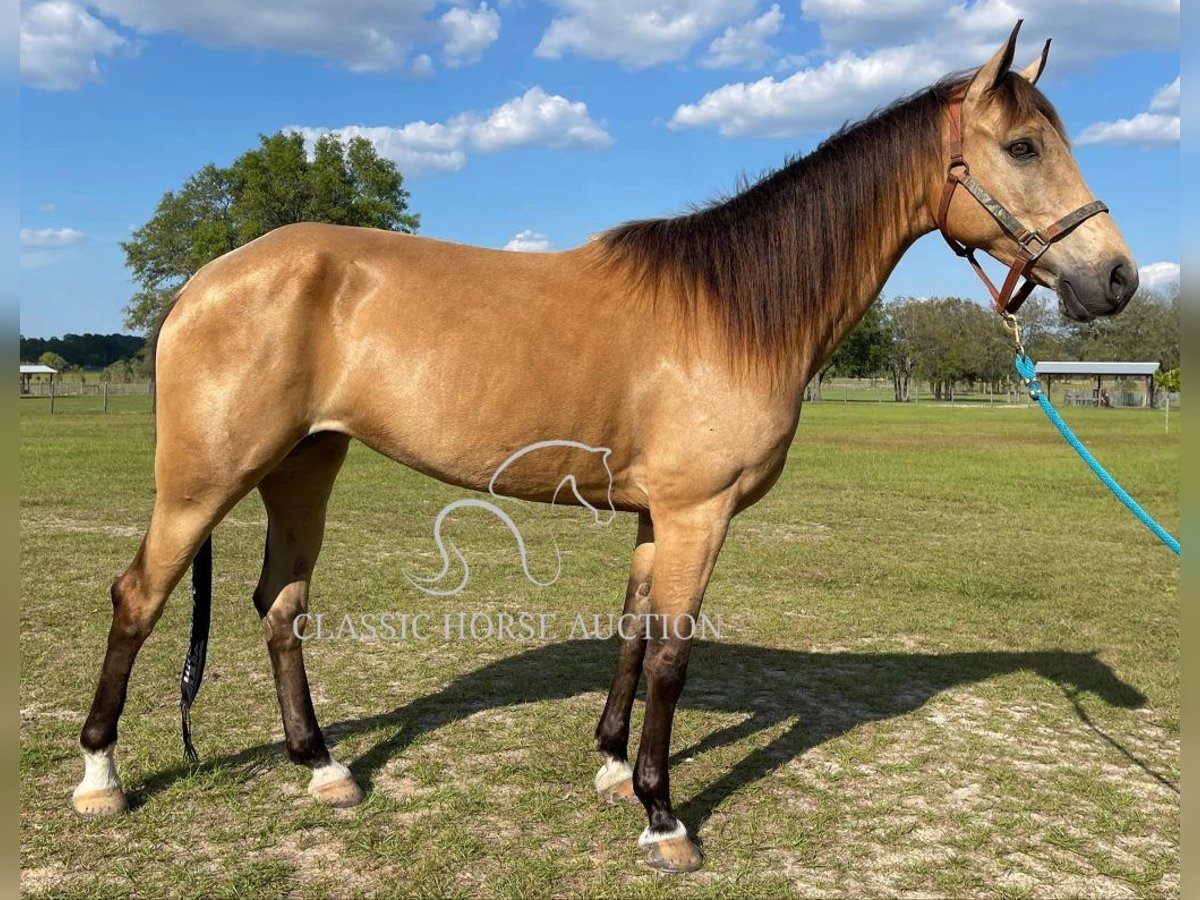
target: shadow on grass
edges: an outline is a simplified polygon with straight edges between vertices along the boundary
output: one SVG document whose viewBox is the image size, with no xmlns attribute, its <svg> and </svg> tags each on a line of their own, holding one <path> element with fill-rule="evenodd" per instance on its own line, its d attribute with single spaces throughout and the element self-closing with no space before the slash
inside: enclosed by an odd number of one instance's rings
<svg viewBox="0 0 1200 900">
<path fill-rule="evenodd" d="M 1145 702 L 1144 694 L 1122 680 L 1093 654 L 1067 651 L 942 653 L 818 653 L 710 641 L 696 646 L 680 708 L 746 715 L 740 723 L 718 730 L 673 755 L 674 761 L 734 743 L 787 721 L 790 725 L 766 745 L 753 750 L 695 796 L 682 799 L 676 812 L 695 831 L 723 801 L 811 748 L 864 724 L 911 713 L 944 690 L 1022 672 L 1033 673 L 1058 685 L 1077 704 L 1078 695 L 1089 692 L 1113 707 L 1136 708 Z M 537 647 L 488 664 L 454 679 L 442 690 L 379 715 L 334 723 L 324 729 L 331 744 L 360 733 L 391 732 L 349 765 L 367 790 L 385 763 L 420 736 L 484 710 L 565 699 L 581 694 L 606 691 L 617 656 L 614 642 L 580 640 Z M 277 742 L 206 762 L 201 767 L 246 765 L 282 751 Z M 150 778 L 131 797 L 135 804 L 195 769 L 183 765 Z M 1128 757 L 1159 780 L 1163 778 L 1123 750 Z M 590 724 L 579 740 L 591 741 Z M 552 714 L 544 709 L 527 715 Z"/>
</svg>

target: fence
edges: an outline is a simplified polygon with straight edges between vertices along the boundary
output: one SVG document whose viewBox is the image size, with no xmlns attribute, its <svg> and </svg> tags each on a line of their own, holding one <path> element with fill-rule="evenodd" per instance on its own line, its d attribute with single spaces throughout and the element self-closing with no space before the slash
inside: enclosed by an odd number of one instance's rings
<svg viewBox="0 0 1200 900">
<path fill-rule="evenodd" d="M 42 381 L 34 382 L 22 387 L 20 393 L 20 397 L 38 397 L 47 398 L 52 395 L 56 397 L 103 397 L 107 392 L 108 396 L 149 394 L 152 390 L 152 381 L 130 382 L 106 382 L 86 383 L 76 380 L 64 380 L 56 379 L 54 382 Z"/>
<path fill-rule="evenodd" d="M 1143 407 L 1147 406 L 1147 399 L 1145 393 L 1133 391 L 1109 391 L 1099 393 L 1093 390 L 1066 390 L 1065 395 L 1066 405 L 1071 406 Z"/>
<path fill-rule="evenodd" d="M 47 382 L 28 383 L 22 382 L 19 393 L 21 399 L 35 399 L 48 400 L 48 412 L 54 415 L 56 400 L 80 398 L 96 398 L 101 413 L 108 413 L 110 397 L 148 397 L 150 411 L 154 413 L 155 407 L 154 381 L 109 383 L 108 381 L 89 384 L 81 381 L 53 379 Z"/>
</svg>

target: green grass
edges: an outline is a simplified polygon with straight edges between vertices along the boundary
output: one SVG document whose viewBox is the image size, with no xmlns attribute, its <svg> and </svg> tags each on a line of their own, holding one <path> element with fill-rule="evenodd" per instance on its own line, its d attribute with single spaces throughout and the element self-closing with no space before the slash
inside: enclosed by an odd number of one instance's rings
<svg viewBox="0 0 1200 900">
<path fill-rule="evenodd" d="M 429 481 L 355 445 L 337 486 L 314 590 L 315 613 L 553 611 L 560 629 L 551 642 L 321 642 L 306 651 L 317 712 L 338 755 L 369 789 L 365 805 L 345 812 L 319 808 L 305 796 L 306 773 L 287 763 L 265 648 L 250 598 L 261 560 L 264 514 L 256 496 L 245 500 L 215 532 L 214 626 L 206 682 L 193 713 L 201 766 L 182 765 L 176 686 L 190 614 L 185 591 L 173 599 L 138 660 L 122 725 L 118 762 L 135 810 L 122 820 L 79 821 L 68 798 L 82 771 L 75 743 L 100 664 L 110 611 L 107 586 L 131 559 L 152 502 L 152 426 L 144 398 L 118 398 L 102 417 L 91 398 L 60 400 L 53 418 L 36 401 L 22 404 L 21 802 L 23 887 L 29 894 L 546 896 L 580 892 L 613 896 L 840 895 L 1159 896 L 1179 894 L 1179 562 L 1112 499 L 1035 410 L 828 402 L 807 406 L 787 470 L 772 494 L 735 522 L 704 606 L 724 624 L 723 638 L 697 647 L 675 726 L 674 802 L 709 854 L 704 872 L 688 879 L 659 879 L 642 865 L 634 842 L 644 823 L 639 809 L 603 807 L 593 796 L 591 736 L 614 660 L 611 642 L 565 640 L 571 616 L 618 611 L 634 526 L 627 516 L 600 530 L 582 513 L 519 506 L 540 572 L 553 565 L 548 528 L 556 526 L 566 568 L 555 587 L 539 590 L 522 579 L 509 534 L 491 519 L 466 515 L 453 528 L 473 564 L 469 590 L 447 601 L 416 594 L 403 574 L 436 569 L 430 527 L 439 507 L 462 492 Z M 1179 527 L 1180 420 L 1164 435 L 1161 414 L 1119 410 L 1070 410 L 1067 417 L 1104 463 L 1173 532 Z"/>
</svg>

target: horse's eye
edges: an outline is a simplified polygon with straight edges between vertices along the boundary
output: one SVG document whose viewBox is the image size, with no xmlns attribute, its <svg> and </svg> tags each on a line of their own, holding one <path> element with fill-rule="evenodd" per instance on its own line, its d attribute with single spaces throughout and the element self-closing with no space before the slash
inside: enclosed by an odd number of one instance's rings
<svg viewBox="0 0 1200 900">
<path fill-rule="evenodd" d="M 1037 155 L 1037 150 L 1033 142 L 1026 140 L 1018 140 L 1009 145 L 1007 149 L 1010 155 L 1016 159 L 1027 159 Z"/>
</svg>

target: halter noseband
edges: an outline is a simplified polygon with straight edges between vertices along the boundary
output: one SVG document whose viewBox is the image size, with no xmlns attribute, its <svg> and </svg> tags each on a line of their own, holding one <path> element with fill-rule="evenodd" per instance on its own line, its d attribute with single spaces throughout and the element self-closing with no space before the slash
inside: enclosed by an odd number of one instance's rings
<svg viewBox="0 0 1200 900">
<path fill-rule="evenodd" d="M 971 175 L 969 166 L 963 157 L 962 106 L 968 89 L 962 87 L 951 96 L 949 109 L 951 129 L 950 154 L 946 179 L 937 216 L 937 224 L 943 237 L 955 254 L 966 259 L 989 290 L 999 315 L 1012 315 L 1024 303 L 1035 286 L 1029 275 L 1035 263 L 1048 248 L 1086 220 L 1102 212 L 1108 212 L 1108 207 L 1102 201 L 1093 201 L 1068 214 L 1041 231 L 1028 229 L 997 200 Z M 951 237 L 947 229 L 948 212 L 956 189 L 960 184 L 996 221 L 1017 244 L 1017 253 L 1002 286 L 998 291 L 975 257 L 975 249 Z M 1017 284 L 1023 277 L 1025 282 L 1018 289 Z"/>
</svg>

